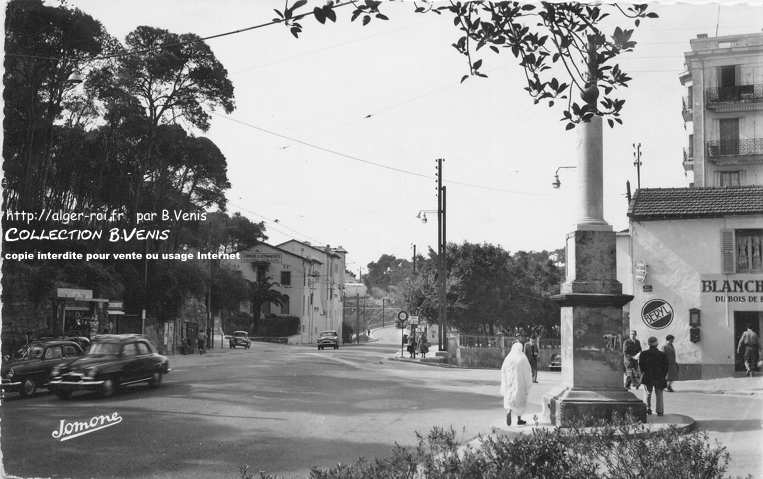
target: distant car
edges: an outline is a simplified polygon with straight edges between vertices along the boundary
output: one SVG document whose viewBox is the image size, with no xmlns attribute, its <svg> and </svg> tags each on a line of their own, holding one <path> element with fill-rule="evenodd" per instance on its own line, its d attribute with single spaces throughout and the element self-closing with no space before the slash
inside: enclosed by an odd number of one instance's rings
<svg viewBox="0 0 763 479">
<path fill-rule="evenodd" d="M 333 330 L 328 331 L 322 331 L 319 333 L 319 337 L 317 341 L 317 346 L 319 350 L 329 347 L 333 347 L 333 349 L 339 349 L 339 337 L 337 331 Z"/>
<path fill-rule="evenodd" d="M 119 335 L 100 335 L 93 338 L 87 354 L 72 362 L 54 367 L 48 387 L 60 398 L 67 399 L 76 391 L 96 391 L 105 397 L 111 396 L 122 386 L 143 382 L 147 382 L 150 387 L 155 388 L 161 385 L 163 375 L 170 371 L 168 358 L 157 353 L 153 344 L 141 334 L 121 334 Z"/>
<path fill-rule="evenodd" d="M 2 377 L 2 391 L 16 391 L 22 396 L 32 396 L 38 387 L 47 387 L 51 372 L 55 366 L 72 362 L 82 356 L 84 352 L 80 345 L 72 341 L 50 340 L 46 341 L 34 341 L 23 347 L 16 352 L 15 358 L 3 362 L 1 373 Z"/>
<path fill-rule="evenodd" d="M 230 339 L 229 344 L 231 349 L 235 348 L 239 346 L 245 347 L 246 349 L 250 349 L 251 342 L 246 331 L 234 331 Z"/>
<path fill-rule="evenodd" d="M 552 356 L 548 367 L 550 371 L 561 371 L 562 366 L 561 363 L 561 355 L 559 354 L 554 354 Z"/>
</svg>

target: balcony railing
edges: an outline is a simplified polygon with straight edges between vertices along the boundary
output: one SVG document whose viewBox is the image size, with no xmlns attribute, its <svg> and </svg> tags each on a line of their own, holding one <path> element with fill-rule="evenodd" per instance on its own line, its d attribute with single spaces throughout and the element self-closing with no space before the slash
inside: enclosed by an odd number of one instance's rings
<svg viewBox="0 0 763 479">
<path fill-rule="evenodd" d="M 734 156 L 759 155 L 763 154 L 763 138 L 748 138 L 746 139 L 733 139 L 709 141 L 706 143 L 708 156 L 712 158 L 724 156 Z"/>
<path fill-rule="evenodd" d="M 683 166 L 685 171 L 688 171 L 693 170 L 693 164 L 694 159 L 693 156 L 693 152 L 689 151 L 687 152 L 687 148 L 683 148 Z"/>
<path fill-rule="evenodd" d="M 748 84 L 729 87 L 712 87 L 706 89 L 706 97 L 708 103 L 721 102 L 758 102 L 763 101 L 763 84 Z"/>
</svg>

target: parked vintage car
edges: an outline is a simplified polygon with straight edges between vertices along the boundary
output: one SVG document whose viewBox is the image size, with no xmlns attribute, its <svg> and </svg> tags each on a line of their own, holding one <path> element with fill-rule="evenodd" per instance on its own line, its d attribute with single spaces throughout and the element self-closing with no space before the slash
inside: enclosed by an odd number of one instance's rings
<svg viewBox="0 0 763 479">
<path fill-rule="evenodd" d="M 239 346 L 245 347 L 246 349 L 250 349 L 251 342 L 246 331 L 234 331 L 229 341 L 229 345 L 231 349 L 235 348 Z"/>
<path fill-rule="evenodd" d="M 84 353 L 83 349 L 76 343 L 72 341 L 56 340 L 34 341 L 23 347 L 17 351 L 14 358 L 3 362 L 1 373 L 2 377 L 2 391 L 16 391 L 22 396 L 31 396 L 38 387 L 46 387 L 52 371 L 58 364 L 67 364 L 81 357 Z"/>
<path fill-rule="evenodd" d="M 551 371 L 561 371 L 562 366 L 561 361 L 561 355 L 559 354 L 554 354 L 551 358 L 549 362 L 548 369 Z"/>
<path fill-rule="evenodd" d="M 143 382 L 147 382 L 150 387 L 155 388 L 161 384 L 163 375 L 170 371 L 168 358 L 157 353 L 153 344 L 141 334 L 120 334 L 118 335 L 99 335 L 94 338 L 86 355 L 70 363 L 53 368 L 49 387 L 59 398 L 68 399 L 75 391 L 96 391 L 106 398 L 123 386 Z"/>
<path fill-rule="evenodd" d="M 339 339 L 337 331 L 333 330 L 329 330 L 327 331 L 322 331 L 319 333 L 319 337 L 317 341 L 317 345 L 319 350 L 329 347 L 333 347 L 333 349 L 339 349 Z"/>
</svg>

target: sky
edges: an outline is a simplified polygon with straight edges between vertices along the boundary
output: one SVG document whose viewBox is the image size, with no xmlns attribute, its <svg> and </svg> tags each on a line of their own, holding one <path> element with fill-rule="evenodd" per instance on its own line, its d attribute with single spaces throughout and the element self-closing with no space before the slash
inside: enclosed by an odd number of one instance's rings
<svg viewBox="0 0 763 479">
<path fill-rule="evenodd" d="M 207 135 L 227 157 L 230 182 L 229 212 L 239 212 L 255 221 L 265 221 L 269 243 L 276 244 L 291 238 L 342 247 L 348 251 L 348 269 L 356 272 L 385 253 L 410 258 L 415 243 L 420 253 L 437 244 L 436 215 L 430 213 L 426 224 L 415 217 L 420 210 L 436 210 L 435 159 L 444 158 L 444 183 L 447 187 L 447 241 L 498 244 L 510 251 L 560 249 L 577 216 L 576 169 L 560 170 L 561 188 L 551 188 L 557 167 L 576 165 L 577 130 L 565 132 L 560 109 L 534 104 L 523 88 L 523 75 L 510 54 L 485 54 L 486 79 L 474 78 L 458 83 L 468 65 L 451 45 L 459 36 L 449 16 L 414 14 L 411 2 L 397 2 L 381 7 L 391 21 L 374 21 L 366 27 L 349 21 L 349 12 L 339 10 L 337 23 L 326 27 L 307 19 L 300 39 L 293 38 L 284 26 L 275 25 L 208 41 L 209 45 L 228 71 L 235 88 L 236 109 L 231 115 L 216 114 Z M 604 218 L 617 230 L 627 228 L 626 180 L 637 187 L 632 144 L 641 142 L 641 187 L 688 187 L 681 161 L 687 137 L 681 116 L 681 98 L 685 93 L 679 81 L 690 39 L 701 33 L 724 35 L 759 32 L 763 26 L 763 6 L 756 4 L 653 4 L 661 18 L 647 21 L 634 33 L 636 52 L 625 54 L 619 64 L 634 79 L 624 91 L 623 125 L 604 129 Z M 191 32 L 205 36 L 267 22 L 274 17 L 273 8 L 283 8 L 283 1 L 257 0 L 73 0 L 68 3 L 99 19 L 111 34 L 121 39 L 140 24 L 161 27 L 177 33 Z"/>
</svg>

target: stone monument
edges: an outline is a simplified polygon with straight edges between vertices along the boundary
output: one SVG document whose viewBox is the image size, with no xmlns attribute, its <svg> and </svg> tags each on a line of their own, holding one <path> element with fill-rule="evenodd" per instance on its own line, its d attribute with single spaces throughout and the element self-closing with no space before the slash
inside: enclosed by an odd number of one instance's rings
<svg viewBox="0 0 763 479">
<path fill-rule="evenodd" d="M 622 295 L 622 286 L 616 277 L 616 237 L 612 227 L 603 220 L 603 142 L 601 117 L 596 116 L 579 127 L 578 163 L 580 214 L 575 230 L 566 236 L 566 278 L 559 295 L 552 297 L 561 307 L 562 389 L 543 398 L 551 424 L 564 427 L 587 418 L 611 419 L 614 413 L 622 416 L 630 414 L 642 422 L 646 420 L 646 405 L 623 387 L 623 356 L 621 348 L 622 328 L 622 307 L 633 299 L 632 295 Z"/>
</svg>

